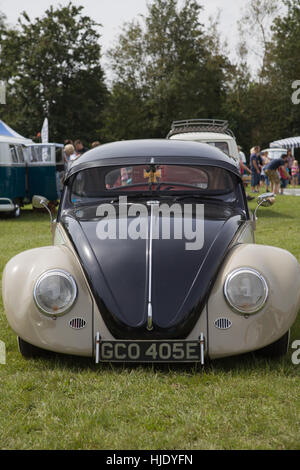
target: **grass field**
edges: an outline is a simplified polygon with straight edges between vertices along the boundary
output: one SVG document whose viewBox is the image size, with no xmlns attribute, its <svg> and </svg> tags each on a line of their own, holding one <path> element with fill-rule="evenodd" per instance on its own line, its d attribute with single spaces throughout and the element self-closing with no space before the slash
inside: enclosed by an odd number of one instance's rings
<svg viewBox="0 0 300 470">
<path fill-rule="evenodd" d="M 24 360 L 17 350 L 16 336 L 7 324 L 0 296 L 0 338 L 6 345 L 6 365 L 0 365 L 0 449 L 168 449 L 300 449 L 300 404 L 299 400 L 300 366 L 293 365 L 291 361 L 292 349 L 283 359 L 272 361 L 256 358 L 252 354 L 211 362 L 205 368 L 134 366 L 130 367 L 103 365 L 95 366 L 92 360 L 60 356 L 36 360 Z M 300 263 L 300 197 L 278 196 L 272 208 L 259 208 L 256 238 L 257 243 L 279 246 L 292 252 Z M 47 214 L 35 214 L 27 207 L 19 220 L 0 220 L 0 273 L 11 257 L 26 249 L 51 244 L 49 221 Z M 291 340 L 300 339 L 300 317 L 292 328 Z M 255 208 L 255 202 L 250 202 L 250 208 Z"/>
</svg>

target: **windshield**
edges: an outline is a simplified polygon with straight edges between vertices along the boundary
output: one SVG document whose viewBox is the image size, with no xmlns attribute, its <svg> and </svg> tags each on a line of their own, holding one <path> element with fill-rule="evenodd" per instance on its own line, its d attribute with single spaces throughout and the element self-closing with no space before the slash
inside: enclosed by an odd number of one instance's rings
<svg viewBox="0 0 300 470">
<path fill-rule="evenodd" d="M 52 161 L 51 156 L 51 147 L 46 145 L 42 146 L 38 145 L 40 146 L 32 146 L 28 147 L 29 157 L 30 164 L 31 163 L 49 163 Z"/>
<path fill-rule="evenodd" d="M 217 196 L 232 193 L 235 188 L 235 178 L 231 173 L 221 168 L 209 166 L 162 165 L 136 165 L 132 166 L 99 167 L 83 170 L 75 175 L 71 184 L 71 200 L 74 204 L 89 200 L 94 200 L 98 198 L 116 196 L 120 194 L 133 195 L 163 194 L 170 193 L 182 195 L 195 193 L 207 196 Z"/>
</svg>

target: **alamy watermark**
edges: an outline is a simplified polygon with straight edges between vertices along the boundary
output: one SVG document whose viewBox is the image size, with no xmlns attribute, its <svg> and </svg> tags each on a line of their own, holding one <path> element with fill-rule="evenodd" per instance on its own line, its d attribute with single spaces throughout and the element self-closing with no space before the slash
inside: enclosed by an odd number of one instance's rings
<svg viewBox="0 0 300 470">
<path fill-rule="evenodd" d="M 296 105 L 300 104 L 300 80 L 295 80 L 292 84 L 292 88 L 295 90 L 291 97 L 292 103 Z"/>
<path fill-rule="evenodd" d="M 5 82 L 0 80 L 0 104 L 6 104 L 6 84 Z"/>
<path fill-rule="evenodd" d="M 295 350 L 292 355 L 291 359 L 293 364 L 295 365 L 299 365 L 300 363 L 300 340 L 294 340 L 291 346 L 292 349 L 296 349 Z"/>
<path fill-rule="evenodd" d="M 186 250 L 202 250 L 204 243 L 204 204 L 183 204 L 175 203 L 171 205 L 165 203 L 161 204 L 157 201 L 149 201 L 145 204 L 139 203 L 127 203 L 127 196 L 119 196 L 118 212 L 113 204 L 107 203 L 99 205 L 96 212 L 96 216 L 103 218 L 97 223 L 96 233 L 98 238 L 102 240 L 111 239 L 115 240 L 118 239 L 124 240 L 128 238 L 134 240 L 142 239 L 163 240 L 173 239 L 178 240 L 186 240 L 185 247 Z M 148 223 L 149 218 L 150 213 L 150 223 Z"/>
<path fill-rule="evenodd" d="M 4 342 L 0 340 L 0 365 L 5 365 L 6 363 L 6 347 Z"/>
</svg>

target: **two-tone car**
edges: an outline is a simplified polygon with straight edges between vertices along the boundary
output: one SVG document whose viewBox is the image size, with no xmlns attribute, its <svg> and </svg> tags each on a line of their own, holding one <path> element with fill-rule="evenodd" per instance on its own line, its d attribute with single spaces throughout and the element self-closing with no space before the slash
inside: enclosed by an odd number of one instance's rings
<svg viewBox="0 0 300 470">
<path fill-rule="evenodd" d="M 207 359 L 215 359 L 259 350 L 271 355 L 281 355 L 287 352 L 290 330 L 300 309 L 300 267 L 295 257 L 286 250 L 254 243 L 255 217 L 249 211 L 240 172 L 231 158 L 216 148 L 205 144 L 163 139 L 118 142 L 102 145 L 87 152 L 73 163 L 65 178 L 63 193 L 56 220 L 52 221 L 53 245 L 29 250 L 19 254 L 9 261 L 3 273 L 3 300 L 8 321 L 17 336 L 21 353 L 26 357 L 38 355 L 44 350 L 94 358 L 96 362 L 198 362 L 203 365 Z M 261 206 L 274 203 L 273 194 L 265 194 L 258 199 Z M 48 206 L 45 198 L 36 195 L 33 200 L 34 207 Z"/>
</svg>

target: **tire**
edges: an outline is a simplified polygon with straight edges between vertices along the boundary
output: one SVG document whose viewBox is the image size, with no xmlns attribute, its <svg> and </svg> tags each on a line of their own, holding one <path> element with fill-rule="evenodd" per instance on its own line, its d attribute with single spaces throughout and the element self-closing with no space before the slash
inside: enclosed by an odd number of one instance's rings
<svg viewBox="0 0 300 470">
<path fill-rule="evenodd" d="M 288 330 L 283 336 L 273 343 L 263 348 L 256 351 L 257 355 L 269 358 L 275 358 L 283 356 L 287 353 L 289 344 L 290 334 L 290 330 Z"/>
<path fill-rule="evenodd" d="M 27 359 L 30 358 L 35 358 L 42 357 L 47 355 L 47 351 L 46 351 L 31 344 L 22 339 L 23 338 L 18 337 L 18 344 L 19 350 L 23 357 Z"/>
</svg>

